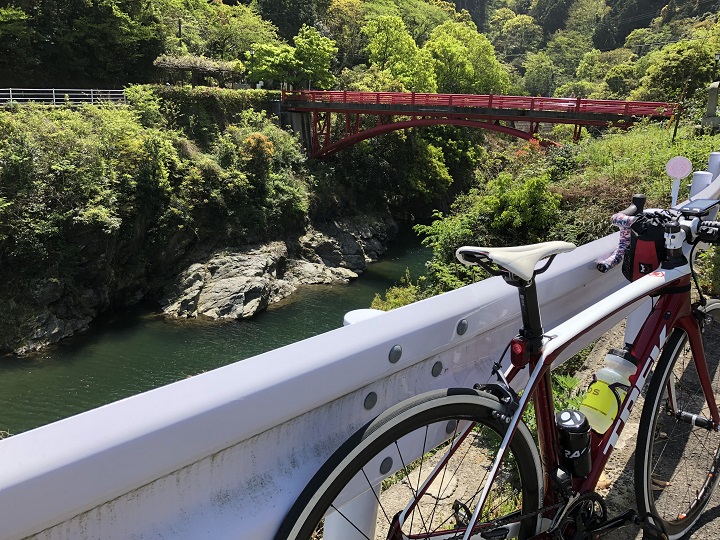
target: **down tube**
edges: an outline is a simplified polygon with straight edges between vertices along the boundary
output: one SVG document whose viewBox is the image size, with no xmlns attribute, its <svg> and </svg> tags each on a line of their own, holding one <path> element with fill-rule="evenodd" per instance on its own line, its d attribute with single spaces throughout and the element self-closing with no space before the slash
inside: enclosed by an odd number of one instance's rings
<svg viewBox="0 0 720 540">
<path fill-rule="evenodd" d="M 631 305 L 640 302 L 645 298 L 669 286 L 681 285 L 689 280 L 689 268 L 686 264 L 684 267 L 655 272 L 627 285 L 604 299 L 557 326 L 547 331 L 546 335 L 552 336 L 546 344 L 541 360 L 546 365 L 551 365 L 567 347 L 590 331 L 594 327 Z M 575 479 L 574 486 L 580 492 L 593 490 L 607 459 L 607 454 L 602 454 L 599 448 L 604 438 L 607 445 L 612 433 L 625 424 L 618 419 L 605 436 L 593 433 L 592 444 L 593 468 L 587 479 Z M 559 461 L 558 449 L 552 439 L 539 447 L 543 463 L 551 464 Z M 671 321 L 665 321 L 661 315 L 653 312 L 658 322 L 664 323 L 677 321 L 677 316 Z M 668 300 L 674 297 L 676 303 L 682 295 L 667 295 Z M 646 321 L 641 334 L 647 330 L 648 321 Z M 627 396 L 623 406 L 627 406 L 629 402 Z M 552 430 L 556 429 L 554 425 L 549 425 Z M 684 304 L 680 302 L 679 307 Z"/>
<path fill-rule="evenodd" d="M 636 372 L 630 376 L 630 387 L 619 409 L 617 418 L 603 435 L 592 432 L 591 449 L 593 463 L 591 472 L 582 484 L 581 490 L 593 489 L 613 450 L 649 376 L 652 368 L 673 328 L 677 325 L 681 325 L 691 316 L 690 298 L 688 293 L 662 295 L 643 325 L 634 342 L 630 353 L 638 360 Z M 690 286 L 690 276 L 685 276 L 674 283 L 674 287 Z"/>
</svg>

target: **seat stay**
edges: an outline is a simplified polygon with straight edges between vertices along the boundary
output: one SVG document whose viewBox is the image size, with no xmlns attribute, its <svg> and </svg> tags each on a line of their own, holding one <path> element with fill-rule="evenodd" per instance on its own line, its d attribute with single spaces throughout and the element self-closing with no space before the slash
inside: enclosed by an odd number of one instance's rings
<svg viewBox="0 0 720 540">
<path fill-rule="evenodd" d="M 576 246 L 572 243 L 561 241 L 552 241 L 529 245 L 508 247 L 489 247 L 463 246 L 457 249 L 456 256 L 462 263 L 471 266 L 475 265 L 494 264 L 513 274 L 526 282 L 531 281 L 535 274 L 535 267 L 539 261 L 552 256 L 574 250 Z"/>
</svg>

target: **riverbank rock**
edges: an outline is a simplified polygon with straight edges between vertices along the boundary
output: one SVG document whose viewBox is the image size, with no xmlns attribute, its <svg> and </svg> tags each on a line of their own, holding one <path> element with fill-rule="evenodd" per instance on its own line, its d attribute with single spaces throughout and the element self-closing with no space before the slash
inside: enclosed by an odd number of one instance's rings
<svg viewBox="0 0 720 540">
<path fill-rule="evenodd" d="M 376 260 L 387 248 L 387 242 L 396 236 L 397 226 L 392 219 L 363 217 L 332 222 L 308 229 L 304 235 L 294 242 L 275 242 L 265 245 L 233 250 L 226 249 L 212 254 L 203 260 L 193 263 L 180 274 L 161 303 L 164 314 L 178 318 L 242 319 L 251 317 L 269 305 L 290 295 L 300 285 L 345 282 L 355 278 L 367 268 L 367 263 Z"/>
</svg>

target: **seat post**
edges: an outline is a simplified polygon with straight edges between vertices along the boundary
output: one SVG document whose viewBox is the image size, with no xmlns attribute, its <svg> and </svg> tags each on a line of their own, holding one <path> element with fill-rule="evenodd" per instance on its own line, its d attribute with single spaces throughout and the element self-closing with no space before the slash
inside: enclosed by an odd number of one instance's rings
<svg viewBox="0 0 720 540">
<path fill-rule="evenodd" d="M 508 283 L 518 288 L 519 299 L 522 318 L 522 327 L 520 330 L 520 335 L 528 340 L 528 352 L 532 354 L 538 353 L 542 347 L 543 330 L 537 293 L 537 288 L 535 280 L 523 281 L 512 275 L 512 279 L 505 278 Z"/>
</svg>

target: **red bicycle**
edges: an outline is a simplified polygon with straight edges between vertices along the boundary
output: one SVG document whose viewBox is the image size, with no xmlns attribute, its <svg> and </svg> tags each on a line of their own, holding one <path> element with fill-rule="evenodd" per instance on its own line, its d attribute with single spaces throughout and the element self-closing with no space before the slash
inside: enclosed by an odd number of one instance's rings
<svg viewBox="0 0 720 540">
<path fill-rule="evenodd" d="M 697 201 L 680 209 L 638 212 L 639 201 L 624 213 L 642 215 L 662 227 L 666 254 L 661 266 L 551 330 L 542 327 L 535 277 L 547 269 L 556 255 L 576 247 L 563 241 L 508 248 L 461 247 L 456 256 L 467 265 L 480 265 L 518 289 L 523 326 L 492 370 L 494 380 L 468 388 L 452 388 L 420 395 L 385 411 L 342 445 L 315 475 L 288 513 L 275 539 L 500 539 L 519 538 L 590 539 L 632 522 L 642 524 L 647 537 L 679 539 L 697 523 L 717 484 L 720 453 L 720 418 L 716 399 L 720 394 L 720 302 L 712 301 L 691 302 L 692 258 L 698 245 L 720 242 L 720 222 L 707 220 L 720 201 Z M 592 431 L 578 411 L 555 411 L 550 368 L 557 356 L 590 328 L 644 298 L 652 298 L 652 307 L 636 337 L 621 352 L 637 366 L 619 395 L 617 416 L 605 432 Z M 636 402 L 645 395 L 635 454 L 637 511 L 631 510 L 610 518 L 604 500 L 594 489 Z M 537 427 L 537 442 L 524 421 L 532 410 Z M 529 377 L 522 391 L 513 391 L 513 382 L 522 372 Z M 688 260 L 682 250 L 686 244 L 693 246 Z"/>
</svg>

